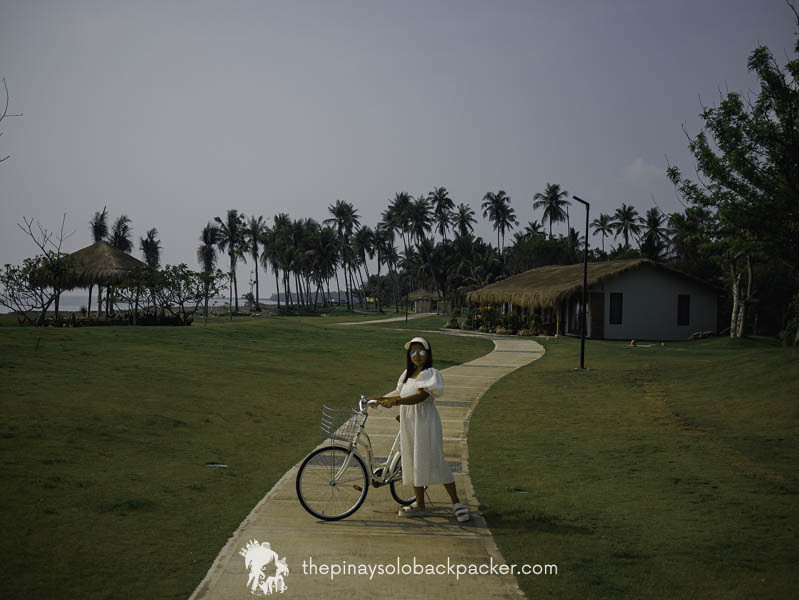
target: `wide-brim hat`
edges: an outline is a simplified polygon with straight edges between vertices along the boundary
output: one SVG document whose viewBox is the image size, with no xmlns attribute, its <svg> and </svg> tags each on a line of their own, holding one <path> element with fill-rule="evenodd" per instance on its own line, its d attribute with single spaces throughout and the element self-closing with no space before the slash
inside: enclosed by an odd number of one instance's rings
<svg viewBox="0 0 799 600">
<path fill-rule="evenodd" d="M 405 350 L 409 350 L 411 344 L 416 342 L 421 343 L 426 350 L 429 350 L 430 348 L 428 341 L 424 338 L 418 336 L 413 338 L 404 345 Z"/>
</svg>

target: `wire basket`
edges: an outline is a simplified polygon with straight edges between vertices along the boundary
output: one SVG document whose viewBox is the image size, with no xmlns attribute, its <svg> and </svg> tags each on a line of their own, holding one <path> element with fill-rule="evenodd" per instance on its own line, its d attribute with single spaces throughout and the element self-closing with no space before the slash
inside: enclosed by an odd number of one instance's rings
<svg viewBox="0 0 799 600">
<path fill-rule="evenodd" d="M 339 440 L 351 443 L 358 428 L 357 416 L 358 412 L 350 408 L 334 408 L 323 405 L 322 412 L 321 433 L 328 438 L 332 440 Z"/>
</svg>

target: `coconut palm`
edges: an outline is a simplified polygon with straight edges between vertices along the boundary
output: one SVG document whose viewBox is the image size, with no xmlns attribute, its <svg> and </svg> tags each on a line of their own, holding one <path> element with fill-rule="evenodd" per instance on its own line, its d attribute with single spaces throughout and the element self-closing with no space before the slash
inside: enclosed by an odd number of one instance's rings
<svg viewBox="0 0 799 600">
<path fill-rule="evenodd" d="M 641 229 L 640 225 L 642 221 L 635 208 L 627 205 L 623 203 L 621 208 L 617 209 L 614 214 L 613 220 L 610 224 L 614 231 L 614 238 L 621 234 L 623 236 L 625 249 L 629 248 L 629 235 L 639 236 Z"/>
<path fill-rule="evenodd" d="M 373 259 L 376 251 L 375 244 L 375 233 L 369 226 L 362 226 L 356 233 L 353 239 L 353 250 L 358 262 L 358 269 L 360 277 L 360 265 L 363 265 L 366 275 L 366 281 L 368 285 L 370 277 L 368 266 L 367 257 Z"/>
<path fill-rule="evenodd" d="M 326 297 L 323 293 L 323 298 L 330 298 L 329 280 L 336 272 L 339 261 L 339 246 L 338 237 L 335 231 L 330 227 L 325 226 L 320 229 L 317 236 L 312 240 L 312 246 L 309 251 L 312 261 L 314 275 L 317 285 L 317 296 L 318 294 L 318 289 L 325 285 L 326 287 Z M 323 303 L 327 305 L 327 299 Z M 316 306 L 316 299 L 313 304 Z"/>
<path fill-rule="evenodd" d="M 128 254 L 130 254 L 134 246 L 130 238 L 132 233 L 130 225 L 131 220 L 125 215 L 121 215 L 114 223 L 108 236 L 108 241 L 110 245 Z M 106 316 L 112 311 L 111 296 L 111 285 L 106 288 Z"/>
<path fill-rule="evenodd" d="M 157 269 L 160 261 L 161 244 L 157 237 L 158 233 L 156 228 L 153 228 L 146 232 L 146 237 L 140 239 L 140 249 L 142 252 L 146 264 L 153 269 Z"/>
<path fill-rule="evenodd" d="M 328 209 L 332 217 L 325 220 L 323 223 L 334 227 L 339 237 L 340 249 L 344 268 L 345 284 L 345 292 L 347 295 L 347 302 L 348 310 L 352 310 L 350 299 L 350 271 L 351 267 L 350 256 L 350 238 L 353 232 L 359 228 L 360 224 L 358 212 L 351 203 L 341 200 L 337 200 L 334 205 L 329 205 Z"/>
<path fill-rule="evenodd" d="M 459 236 L 466 236 L 475 229 L 473 226 L 477 221 L 474 212 L 469 205 L 462 203 L 457 206 L 457 213 L 454 214 L 452 220 L 452 224 Z"/>
<path fill-rule="evenodd" d="M 505 233 L 513 228 L 514 225 L 518 224 L 514 209 L 510 206 L 510 197 L 506 195 L 505 190 L 499 190 L 496 194 L 489 192 L 484 195 L 482 207 L 483 211 L 483 216 L 488 218 L 497 232 L 497 249 L 501 255 L 504 242 Z M 502 239 L 502 243 L 500 243 L 500 234 Z"/>
<path fill-rule="evenodd" d="M 121 215 L 114 223 L 108 240 L 111 245 L 129 254 L 133 249 L 133 243 L 130 238 L 131 234 L 130 219 L 125 215 Z"/>
<path fill-rule="evenodd" d="M 224 221 L 219 217 L 214 218 L 219 230 L 217 241 L 219 250 L 228 254 L 230 262 L 230 276 L 233 284 L 230 288 L 230 304 L 233 308 L 233 296 L 235 296 L 235 311 L 239 312 L 237 287 L 236 266 L 239 259 L 246 261 L 247 244 L 245 234 L 245 217 L 235 209 L 229 209 Z"/>
<path fill-rule="evenodd" d="M 381 280 L 380 271 L 382 263 L 387 266 L 394 290 L 395 308 L 399 311 L 398 299 L 400 294 L 394 267 L 398 260 L 397 252 L 394 246 L 394 232 L 392 226 L 382 221 L 376 227 L 374 236 L 377 259 L 378 272 L 377 276 L 378 282 L 378 289 L 377 293 L 378 305 L 377 304 L 378 311 L 382 311 L 380 304 L 381 293 L 380 284 Z"/>
<path fill-rule="evenodd" d="M 452 220 L 452 211 L 455 206 L 454 201 L 448 195 L 448 190 L 444 187 L 438 187 L 428 194 L 428 199 L 432 207 L 433 217 L 436 224 L 435 227 L 437 232 L 441 235 L 443 240 L 448 240 L 446 235 Z"/>
<path fill-rule="evenodd" d="M 259 273 L 258 264 L 266 232 L 267 227 L 262 216 L 255 217 L 251 216 L 247 222 L 245 230 L 245 235 L 249 249 L 250 255 L 253 259 L 255 271 L 255 282 L 256 286 L 255 301 L 255 311 L 260 312 L 259 299 Z"/>
<path fill-rule="evenodd" d="M 96 243 L 105 240 L 108 235 L 107 214 L 107 209 L 105 206 L 101 212 L 96 212 L 90 223 L 90 231 L 92 235 L 93 242 Z M 98 301 L 97 318 L 99 319 L 102 302 L 102 288 L 98 283 Z M 91 318 L 91 307 L 92 291 L 94 283 L 92 282 L 89 287 L 88 314 Z"/>
<path fill-rule="evenodd" d="M 203 228 L 200 237 L 201 244 L 197 249 L 196 253 L 197 259 L 204 273 L 207 275 L 213 272 L 217 260 L 216 247 L 218 241 L 219 229 L 210 222 Z M 208 292 L 205 295 L 205 315 L 207 320 L 208 312 Z"/>
<path fill-rule="evenodd" d="M 604 243 L 605 237 L 613 233 L 613 229 L 611 225 L 611 217 L 608 215 L 603 213 L 592 221 L 591 225 L 594 234 L 600 233 L 602 237 L 602 251 L 604 255 Z"/>
<path fill-rule="evenodd" d="M 395 232 L 400 234 L 406 253 L 408 249 L 409 242 L 406 238 L 410 228 L 411 215 L 413 202 L 411 196 L 406 192 L 400 192 L 395 194 L 394 199 L 390 201 L 388 209 L 383 213 L 382 217 L 383 221 L 391 226 Z"/>
<path fill-rule="evenodd" d="M 659 260 L 663 258 L 664 253 L 668 246 L 669 230 L 665 216 L 656 206 L 647 211 L 646 217 L 642 220 L 643 226 L 643 231 L 640 242 L 640 249 L 645 256 L 654 260 Z"/>
<path fill-rule="evenodd" d="M 543 220 L 549 221 L 549 236 L 552 240 L 552 226 L 553 222 L 563 222 L 566 218 L 566 213 L 564 208 L 570 204 L 565 198 L 569 196 L 566 190 L 560 190 L 560 185 L 547 183 L 545 189 L 544 193 L 536 193 L 533 197 L 533 210 L 544 207 Z"/>
</svg>

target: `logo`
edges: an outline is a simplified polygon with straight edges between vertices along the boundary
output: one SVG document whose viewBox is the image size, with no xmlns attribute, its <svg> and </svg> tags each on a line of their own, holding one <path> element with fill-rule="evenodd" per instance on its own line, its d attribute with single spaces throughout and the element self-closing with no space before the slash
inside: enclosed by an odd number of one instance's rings
<svg viewBox="0 0 799 600">
<path fill-rule="evenodd" d="M 248 570 L 248 576 L 247 587 L 252 595 L 269 595 L 273 593 L 283 593 L 287 588 L 284 577 L 290 573 L 284 556 L 281 560 L 277 553 L 272 550 L 268 542 L 259 543 L 256 539 L 252 539 L 238 553 L 244 557 L 245 565 Z"/>
</svg>

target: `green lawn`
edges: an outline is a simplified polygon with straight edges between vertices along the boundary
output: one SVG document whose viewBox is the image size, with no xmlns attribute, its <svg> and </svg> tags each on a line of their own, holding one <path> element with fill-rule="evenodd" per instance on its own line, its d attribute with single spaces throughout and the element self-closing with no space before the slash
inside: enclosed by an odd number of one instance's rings
<svg viewBox="0 0 799 600">
<path fill-rule="evenodd" d="M 520 577 L 519 581 L 529 598 L 795 598 L 799 585 L 796 564 L 799 553 L 799 433 L 799 354 L 766 341 L 714 339 L 634 349 L 622 343 L 587 341 L 585 372 L 574 371 L 579 362 L 579 340 L 561 338 L 544 343 L 548 354 L 498 382 L 480 402 L 473 415 L 469 433 L 470 470 L 479 501 L 500 548 L 509 563 L 557 563 L 559 576 Z"/>
<path fill-rule="evenodd" d="M 0 531 L 0 554 L 5 574 L 0 580 L 0 598 L 186 598 L 192 592 L 233 530 L 279 478 L 321 440 L 319 425 L 322 404 L 353 405 L 360 394 L 386 393 L 393 387 L 405 361 L 403 345 L 411 333 L 383 328 L 334 326 L 335 321 L 375 318 L 360 314 L 342 317 L 210 319 L 207 329 L 200 322 L 190 327 L 0 328 Z M 488 340 L 429 335 L 437 351 L 436 365 L 442 369 L 484 354 L 493 348 Z M 208 462 L 227 463 L 229 468 L 208 468 Z"/>
</svg>

